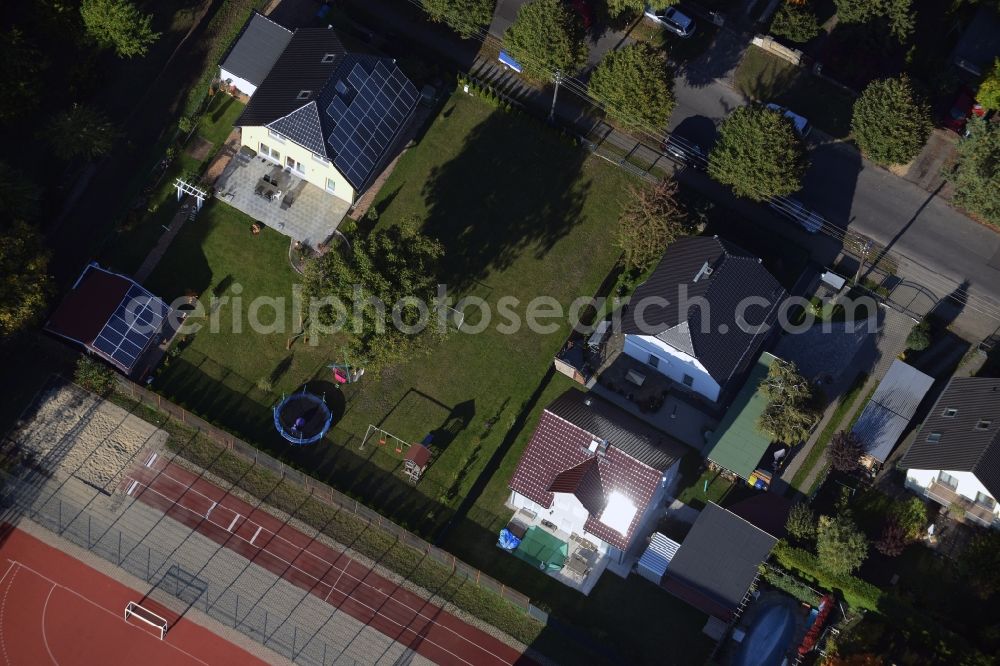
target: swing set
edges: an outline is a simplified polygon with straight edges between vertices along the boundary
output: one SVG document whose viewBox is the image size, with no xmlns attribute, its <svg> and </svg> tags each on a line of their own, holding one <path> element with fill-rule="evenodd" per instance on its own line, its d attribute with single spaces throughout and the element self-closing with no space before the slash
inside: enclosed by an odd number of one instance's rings
<svg viewBox="0 0 1000 666">
<path fill-rule="evenodd" d="M 348 355 L 344 349 L 344 363 L 333 363 L 327 366 L 332 372 L 334 381 L 337 385 L 352 384 L 358 382 L 363 376 L 365 372 L 364 368 L 357 367 L 351 364 Z"/>
<path fill-rule="evenodd" d="M 376 442 L 378 446 L 385 446 L 390 439 L 393 442 L 396 454 L 401 454 L 410 448 L 411 444 L 387 431 L 377 426 L 370 424 L 358 450 L 364 450 L 365 445 L 371 437 L 377 436 Z"/>
</svg>

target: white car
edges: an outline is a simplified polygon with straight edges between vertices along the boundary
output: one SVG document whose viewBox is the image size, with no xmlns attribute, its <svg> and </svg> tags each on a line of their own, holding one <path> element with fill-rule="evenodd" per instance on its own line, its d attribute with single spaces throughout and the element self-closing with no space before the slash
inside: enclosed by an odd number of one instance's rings
<svg viewBox="0 0 1000 666">
<path fill-rule="evenodd" d="M 664 9 L 655 10 L 647 5 L 644 12 L 645 16 L 658 23 L 664 28 L 682 38 L 689 38 L 695 31 L 696 24 L 692 18 L 682 13 L 674 7 L 668 7 Z"/>
<path fill-rule="evenodd" d="M 768 204 L 774 211 L 794 221 L 804 228 L 809 233 L 817 233 L 823 228 L 825 221 L 822 216 L 810 210 L 797 200 L 789 197 L 778 197 L 770 200 Z"/>
<path fill-rule="evenodd" d="M 792 121 L 799 136 L 803 138 L 807 137 L 811 131 L 811 126 L 809 122 L 806 118 L 795 113 L 784 107 L 774 103 L 768 103 L 766 106 L 767 109 L 780 113 L 785 117 Z"/>
</svg>

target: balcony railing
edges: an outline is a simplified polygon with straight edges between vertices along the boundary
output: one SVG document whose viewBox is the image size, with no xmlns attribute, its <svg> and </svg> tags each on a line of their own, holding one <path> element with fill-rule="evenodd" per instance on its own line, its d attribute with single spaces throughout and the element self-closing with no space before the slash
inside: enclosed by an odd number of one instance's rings
<svg viewBox="0 0 1000 666">
<path fill-rule="evenodd" d="M 954 505 L 961 507 L 965 512 L 965 517 L 978 524 L 990 527 L 996 519 L 994 512 L 990 509 L 975 502 L 964 496 L 947 486 L 935 480 L 926 488 L 926 493 L 929 498 L 947 507 Z"/>
</svg>

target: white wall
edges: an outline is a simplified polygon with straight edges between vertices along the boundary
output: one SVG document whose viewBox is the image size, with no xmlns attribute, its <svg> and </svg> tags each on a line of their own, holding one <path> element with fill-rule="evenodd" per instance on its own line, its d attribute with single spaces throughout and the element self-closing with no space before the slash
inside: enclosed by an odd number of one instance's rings
<svg viewBox="0 0 1000 666">
<path fill-rule="evenodd" d="M 629 356 L 647 365 L 651 371 L 655 370 L 681 384 L 685 374 L 695 379 L 690 388 L 713 402 L 719 400 L 720 386 L 696 358 L 669 345 L 653 336 L 629 334 L 625 336 L 623 352 Z M 650 354 L 659 358 L 659 366 L 655 368 L 648 364 Z"/>
<path fill-rule="evenodd" d="M 220 78 L 224 85 L 227 80 L 231 79 L 233 85 L 241 92 L 249 96 L 252 96 L 256 90 L 256 86 L 248 81 L 220 68 Z"/>
<path fill-rule="evenodd" d="M 958 481 L 956 492 L 974 503 L 978 493 L 983 493 L 993 498 L 993 496 L 972 472 L 943 470 Z M 938 478 L 939 470 L 923 470 L 907 469 L 906 485 L 910 488 L 924 490 L 934 481 Z M 994 508 L 994 514 L 1000 517 L 1000 502 Z"/>
</svg>

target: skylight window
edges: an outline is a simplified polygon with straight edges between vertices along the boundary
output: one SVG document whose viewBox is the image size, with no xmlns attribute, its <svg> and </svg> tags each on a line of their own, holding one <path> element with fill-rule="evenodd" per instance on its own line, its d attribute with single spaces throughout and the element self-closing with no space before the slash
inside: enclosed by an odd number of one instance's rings
<svg viewBox="0 0 1000 666">
<path fill-rule="evenodd" d="M 991 420 L 980 420 L 976 426 L 976 430 L 987 430 L 991 426 L 992 422 Z"/>
<path fill-rule="evenodd" d="M 336 54 L 330 53 L 326 53 L 322 58 L 322 63 L 330 63 L 334 61 L 336 57 Z"/>
<path fill-rule="evenodd" d="M 947 408 L 943 411 L 942 416 L 946 418 L 954 418 L 958 413 L 958 409 L 954 408 Z"/>
<path fill-rule="evenodd" d="M 609 495 L 607 504 L 600 519 L 600 522 L 623 535 L 627 533 L 633 519 L 637 512 L 637 508 L 629 498 L 616 490 Z"/>
<path fill-rule="evenodd" d="M 311 96 L 312 92 L 311 90 L 303 90 L 298 93 L 297 99 L 302 100 L 308 99 Z"/>
<path fill-rule="evenodd" d="M 941 437 L 941 433 L 937 432 L 933 432 L 928 435 L 927 440 L 929 442 L 936 442 L 940 441 Z"/>
</svg>

